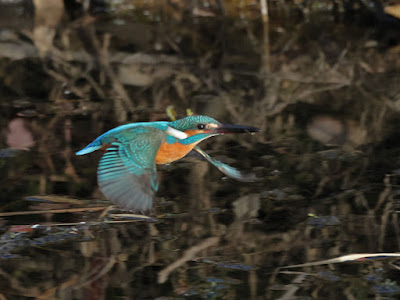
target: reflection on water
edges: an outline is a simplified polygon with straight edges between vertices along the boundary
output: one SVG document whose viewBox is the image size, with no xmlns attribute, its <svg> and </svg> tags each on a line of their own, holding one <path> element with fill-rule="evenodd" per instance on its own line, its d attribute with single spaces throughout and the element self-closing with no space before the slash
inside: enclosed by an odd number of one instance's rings
<svg viewBox="0 0 400 300">
<path fill-rule="evenodd" d="M 133 7 L 130 3 L 102 5 L 93 0 L 87 11 L 76 1 L 35 1 L 35 12 L 19 2 L 0 1 L 8 9 L 13 22 L 1 20 L 0 41 L 0 122 L 3 137 L 0 141 L 0 222 L 2 226 L 0 241 L 0 296 L 9 299 L 37 298 L 60 299 L 340 299 L 397 298 L 400 292 L 398 258 L 388 255 L 342 259 L 356 253 L 400 253 L 399 210 L 399 164 L 400 150 L 397 133 L 398 110 L 398 49 L 364 24 L 335 23 L 319 12 L 294 20 L 278 9 L 270 25 L 270 45 L 263 44 L 259 14 L 253 7 L 216 4 L 202 5 L 166 4 L 161 7 L 140 3 Z M 166 109 L 172 104 L 180 116 L 186 115 L 186 109 L 214 117 L 222 122 L 253 125 L 263 130 L 258 135 L 217 137 L 202 144 L 202 149 L 223 162 L 255 173 L 263 180 L 255 183 L 241 183 L 224 177 L 220 172 L 198 157 L 189 157 L 173 164 L 159 167 L 160 188 L 151 217 L 136 216 L 109 206 L 97 188 L 96 169 L 101 152 L 78 158 L 73 154 L 106 130 L 126 122 L 168 120 Z M 389 35 L 395 29 L 384 22 L 378 28 Z M 269 48 L 269 60 L 262 53 Z"/>
</svg>

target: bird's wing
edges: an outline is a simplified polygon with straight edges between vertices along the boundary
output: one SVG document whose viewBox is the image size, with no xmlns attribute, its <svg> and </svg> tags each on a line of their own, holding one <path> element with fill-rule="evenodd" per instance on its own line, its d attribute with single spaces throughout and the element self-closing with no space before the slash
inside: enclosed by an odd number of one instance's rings
<svg viewBox="0 0 400 300">
<path fill-rule="evenodd" d="M 101 190 L 109 199 L 120 207 L 125 209 L 143 213 L 148 212 L 152 209 L 152 202 L 154 194 L 158 187 L 157 175 L 155 161 L 155 157 L 160 146 L 166 135 L 164 131 L 152 127 L 138 126 L 138 127 L 127 129 L 115 135 L 115 139 L 100 160 L 98 168 L 98 183 Z"/>
<path fill-rule="evenodd" d="M 253 182 L 261 180 L 252 173 L 246 174 L 242 172 L 237 169 L 232 167 L 217 160 L 211 157 L 201 149 L 197 146 L 195 146 L 194 149 L 196 151 L 204 157 L 205 159 L 216 167 L 223 173 L 229 177 L 230 177 L 239 181 L 246 182 Z"/>
</svg>

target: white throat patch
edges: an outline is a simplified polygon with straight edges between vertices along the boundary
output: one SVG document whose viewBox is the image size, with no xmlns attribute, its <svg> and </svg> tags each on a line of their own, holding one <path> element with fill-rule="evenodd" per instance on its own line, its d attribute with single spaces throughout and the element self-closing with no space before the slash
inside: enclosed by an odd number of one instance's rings
<svg viewBox="0 0 400 300">
<path fill-rule="evenodd" d="M 189 136 L 186 133 L 175 129 L 169 126 L 168 125 L 166 132 L 167 134 L 179 139 L 185 139 Z"/>
</svg>

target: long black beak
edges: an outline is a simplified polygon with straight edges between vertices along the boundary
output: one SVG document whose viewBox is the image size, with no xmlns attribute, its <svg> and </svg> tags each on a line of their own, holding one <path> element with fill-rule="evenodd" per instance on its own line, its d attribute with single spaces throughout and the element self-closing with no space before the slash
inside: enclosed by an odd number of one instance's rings
<svg viewBox="0 0 400 300">
<path fill-rule="evenodd" d="M 254 127 L 248 126 L 239 125 L 229 124 L 221 124 L 221 125 L 213 129 L 212 131 L 219 134 L 236 133 L 251 133 L 258 132 L 261 130 L 259 129 Z"/>
</svg>

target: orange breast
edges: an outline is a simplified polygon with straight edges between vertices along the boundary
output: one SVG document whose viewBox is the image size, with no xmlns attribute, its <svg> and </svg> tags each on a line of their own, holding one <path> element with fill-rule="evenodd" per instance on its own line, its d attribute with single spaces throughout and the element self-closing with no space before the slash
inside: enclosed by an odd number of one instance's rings
<svg viewBox="0 0 400 300">
<path fill-rule="evenodd" d="M 188 154 L 198 143 L 198 142 L 193 143 L 188 145 L 184 145 L 178 142 L 177 143 L 169 144 L 164 141 L 161 145 L 157 153 L 155 160 L 156 164 L 166 164 L 182 158 Z M 189 136 L 191 136 L 204 131 L 198 130 L 189 130 L 184 132 Z"/>
<path fill-rule="evenodd" d="M 184 145 L 180 143 L 176 143 L 170 144 L 163 142 L 157 153 L 155 160 L 156 164 L 166 164 L 174 161 L 179 159 L 183 157 L 193 149 L 194 145 Z"/>
</svg>

